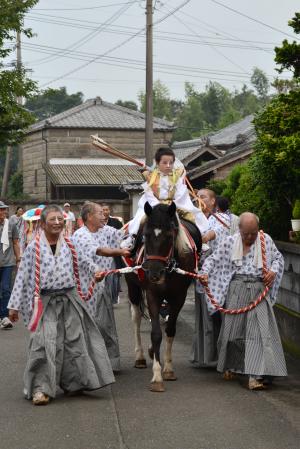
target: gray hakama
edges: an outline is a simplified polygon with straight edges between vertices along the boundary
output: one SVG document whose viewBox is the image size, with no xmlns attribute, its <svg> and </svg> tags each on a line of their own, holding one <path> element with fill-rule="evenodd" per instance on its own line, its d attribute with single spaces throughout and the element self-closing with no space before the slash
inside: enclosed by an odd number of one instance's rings
<svg viewBox="0 0 300 449">
<path fill-rule="evenodd" d="M 272 306 L 267 296 L 256 308 L 249 312 L 238 315 L 224 315 L 218 344 L 219 356 L 217 370 L 221 372 L 228 370 L 252 376 L 287 376 L 286 365 L 281 342 Z M 246 306 L 257 297 L 265 288 L 261 278 L 253 276 L 241 275 L 235 275 L 230 284 L 226 302 L 226 309 L 240 308 Z"/>
<path fill-rule="evenodd" d="M 103 339 L 88 312 L 84 303 L 79 297 L 75 288 L 46 292 L 41 295 L 44 309 L 37 330 L 31 334 L 28 352 L 28 359 L 24 375 L 25 394 L 29 400 L 34 392 L 41 391 L 54 399 L 58 387 L 67 392 L 98 389 L 114 382 L 114 378 Z"/>
<path fill-rule="evenodd" d="M 198 281 L 195 284 L 195 329 L 194 333 L 190 360 L 193 365 L 200 368 L 209 367 L 216 367 L 218 358 L 217 351 L 217 343 L 221 326 L 221 317 L 219 312 L 209 313 L 203 288 Z M 214 230 L 216 234 L 216 238 L 214 242 L 209 242 L 210 247 L 210 251 L 202 255 L 201 260 L 202 265 L 207 256 L 208 257 L 217 246 L 217 245 L 226 235 L 226 228 L 221 224 L 212 216 L 208 218 L 209 230 Z"/>
<path fill-rule="evenodd" d="M 97 299 L 96 304 L 96 312 L 94 318 L 98 328 L 99 329 L 104 340 L 113 371 L 118 371 L 121 369 L 120 360 L 120 355 L 118 338 L 112 300 L 111 291 L 107 282 L 109 277 L 105 279 L 105 286 L 102 292 Z"/>
<path fill-rule="evenodd" d="M 204 292 L 200 292 L 195 289 L 195 330 L 192 347 L 191 361 L 195 367 L 216 367 L 218 358 L 217 355 L 217 343 L 221 325 L 221 319 L 219 311 L 210 316 L 208 311 Z"/>
</svg>

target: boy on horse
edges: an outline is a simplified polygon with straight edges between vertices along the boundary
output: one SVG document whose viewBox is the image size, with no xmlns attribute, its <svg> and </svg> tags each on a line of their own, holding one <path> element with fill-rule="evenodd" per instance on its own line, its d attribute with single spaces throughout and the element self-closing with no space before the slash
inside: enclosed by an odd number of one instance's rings
<svg viewBox="0 0 300 449">
<path fill-rule="evenodd" d="M 176 158 L 174 152 L 168 147 L 158 149 L 155 155 L 155 160 L 156 164 L 153 170 L 148 168 L 143 171 L 143 175 L 146 181 L 142 186 L 144 188 L 144 192 L 138 203 L 138 209 L 134 218 L 129 222 L 128 229 L 128 235 L 121 244 L 122 247 L 127 247 L 132 248 L 134 245 L 134 239 L 138 232 L 142 218 L 144 217 L 144 206 L 147 201 L 153 207 L 159 203 L 170 204 L 173 202 L 177 205 L 177 211 L 180 217 L 195 224 L 202 235 L 208 228 L 208 223 L 207 219 L 202 211 L 193 205 L 185 182 L 185 169 L 182 163 Z"/>
</svg>

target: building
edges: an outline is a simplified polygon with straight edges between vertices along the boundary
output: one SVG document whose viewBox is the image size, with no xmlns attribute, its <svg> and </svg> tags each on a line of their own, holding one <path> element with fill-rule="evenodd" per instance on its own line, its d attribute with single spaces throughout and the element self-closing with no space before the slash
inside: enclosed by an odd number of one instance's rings
<svg viewBox="0 0 300 449">
<path fill-rule="evenodd" d="M 203 188 L 210 179 L 225 179 L 233 167 L 238 164 L 245 163 L 249 158 L 253 151 L 253 145 L 256 139 L 254 127 L 252 123 L 253 115 L 249 115 L 243 119 L 220 130 L 210 134 L 202 138 L 181 142 L 175 142 L 172 147 L 176 155 L 184 164 L 187 170 L 188 176 L 195 188 Z"/>
<path fill-rule="evenodd" d="M 22 146 L 23 189 L 25 194 L 35 201 L 79 201 L 92 199 L 103 200 L 122 200 L 129 197 L 125 192 L 120 190 L 120 185 L 141 181 L 141 175 L 135 167 L 122 160 L 117 160 L 92 146 L 90 136 L 96 134 L 112 145 L 136 158 L 144 158 L 145 144 L 145 114 L 106 102 L 97 97 L 77 106 L 31 126 L 25 142 Z M 172 123 L 154 117 L 153 122 L 154 140 L 154 150 L 163 145 L 168 144 L 171 140 L 174 127 Z"/>
</svg>

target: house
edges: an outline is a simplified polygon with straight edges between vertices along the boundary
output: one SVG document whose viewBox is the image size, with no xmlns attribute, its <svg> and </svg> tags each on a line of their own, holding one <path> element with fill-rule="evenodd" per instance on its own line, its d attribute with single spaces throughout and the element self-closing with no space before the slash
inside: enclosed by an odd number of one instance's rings
<svg viewBox="0 0 300 449">
<path fill-rule="evenodd" d="M 187 170 L 187 174 L 192 183 L 195 188 L 200 188 L 204 187 L 210 179 L 224 179 L 235 165 L 245 163 L 249 158 L 253 151 L 253 145 L 256 138 L 253 122 L 253 115 L 249 115 L 241 120 L 218 131 L 201 138 L 183 142 L 175 142 L 172 147 L 176 155 L 184 164 Z"/>
<path fill-rule="evenodd" d="M 123 200 L 129 196 L 119 189 L 121 184 L 141 181 L 141 176 L 137 169 L 123 160 L 118 160 L 92 146 L 90 136 L 95 133 L 112 145 L 136 158 L 143 158 L 145 149 L 145 114 L 106 102 L 98 97 L 88 100 L 84 103 L 31 126 L 28 132 L 26 140 L 22 147 L 23 192 L 33 200 L 38 201 L 60 201 L 105 200 Z M 173 124 L 161 119 L 153 118 L 153 141 L 154 151 L 159 147 L 170 142 L 174 128 Z"/>
</svg>

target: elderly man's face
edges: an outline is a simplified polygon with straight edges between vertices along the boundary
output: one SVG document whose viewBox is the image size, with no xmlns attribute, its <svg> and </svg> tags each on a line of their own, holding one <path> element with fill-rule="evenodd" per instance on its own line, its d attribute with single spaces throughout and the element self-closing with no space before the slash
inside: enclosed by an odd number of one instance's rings
<svg viewBox="0 0 300 449">
<path fill-rule="evenodd" d="M 102 228 L 104 225 L 105 220 L 102 208 L 102 207 L 98 205 L 94 208 L 93 212 L 88 214 L 88 217 L 87 224 L 89 224 L 98 229 Z"/>
<path fill-rule="evenodd" d="M 6 217 L 7 219 L 7 209 L 5 208 L 0 208 L 0 220 L 1 224 L 3 222 Z"/>
<path fill-rule="evenodd" d="M 198 197 L 204 202 L 206 206 L 209 210 L 213 210 L 215 206 L 215 198 L 211 195 L 209 191 L 205 189 L 200 189 L 197 194 Z"/>
<path fill-rule="evenodd" d="M 258 233 L 258 224 L 253 220 L 249 221 L 244 221 L 240 223 L 240 233 L 243 241 L 247 246 L 251 246 L 256 240 Z"/>
<path fill-rule="evenodd" d="M 64 218 L 62 214 L 58 211 L 50 211 L 47 215 L 45 223 L 41 223 L 42 228 L 48 236 L 54 237 L 58 237 L 61 232 L 62 232 L 64 224 Z"/>
</svg>

